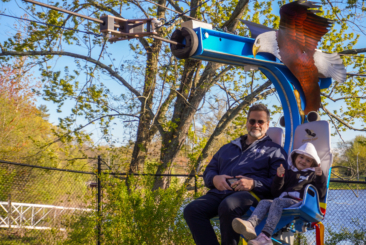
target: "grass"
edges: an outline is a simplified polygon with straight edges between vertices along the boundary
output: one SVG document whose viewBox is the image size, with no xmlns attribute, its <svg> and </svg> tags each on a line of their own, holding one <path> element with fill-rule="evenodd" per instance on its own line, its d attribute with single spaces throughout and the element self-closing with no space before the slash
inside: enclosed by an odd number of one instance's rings
<svg viewBox="0 0 366 245">
<path fill-rule="evenodd" d="M 0 240 L 2 245 L 15 245 L 19 244 L 26 245 L 50 245 L 63 244 L 63 242 L 67 237 L 67 233 L 65 232 L 54 229 L 52 230 L 34 230 L 18 229 L 14 229 L 0 228 Z"/>
<path fill-rule="evenodd" d="M 330 182 L 329 189 L 332 190 L 345 190 L 352 189 L 354 190 L 358 188 L 360 190 L 366 189 L 366 181 L 365 184 L 360 184 L 344 183 L 334 182 Z"/>
</svg>

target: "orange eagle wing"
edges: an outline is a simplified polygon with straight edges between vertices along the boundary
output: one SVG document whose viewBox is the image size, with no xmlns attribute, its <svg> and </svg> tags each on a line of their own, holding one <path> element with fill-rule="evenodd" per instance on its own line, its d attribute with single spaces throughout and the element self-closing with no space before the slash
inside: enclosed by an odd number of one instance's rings
<svg viewBox="0 0 366 245">
<path fill-rule="evenodd" d="M 306 114 L 311 111 L 317 111 L 320 106 L 320 93 L 318 73 L 313 57 L 317 46 L 323 35 L 327 33 L 332 22 L 325 18 L 315 15 L 316 10 L 309 10 L 309 8 L 320 8 L 312 2 L 306 2 L 302 3 L 298 2 L 292 2 L 281 7 L 280 12 L 280 27 L 277 36 L 279 51 L 282 61 L 291 71 L 299 81 L 305 95 L 306 105 L 304 112 Z"/>
</svg>

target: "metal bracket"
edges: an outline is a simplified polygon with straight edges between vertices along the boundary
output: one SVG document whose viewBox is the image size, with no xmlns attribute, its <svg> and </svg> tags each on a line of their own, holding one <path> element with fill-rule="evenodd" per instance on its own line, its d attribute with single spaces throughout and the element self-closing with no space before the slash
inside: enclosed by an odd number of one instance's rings
<svg viewBox="0 0 366 245">
<path fill-rule="evenodd" d="M 125 19 L 112 16 L 108 15 L 105 15 L 100 18 L 104 22 L 100 26 L 100 32 L 104 33 L 108 38 L 110 42 L 113 42 L 123 40 L 128 40 L 134 38 L 144 37 L 145 36 L 156 35 L 155 26 L 154 22 L 157 20 L 153 18 L 147 19 Z"/>
</svg>

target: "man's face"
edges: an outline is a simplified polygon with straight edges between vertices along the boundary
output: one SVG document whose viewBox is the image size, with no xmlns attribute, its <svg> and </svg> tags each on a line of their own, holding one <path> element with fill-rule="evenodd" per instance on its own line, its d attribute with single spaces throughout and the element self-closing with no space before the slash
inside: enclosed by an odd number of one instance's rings
<svg viewBox="0 0 366 245">
<path fill-rule="evenodd" d="M 252 138 L 257 139 L 264 137 L 269 127 L 269 121 L 267 120 L 267 116 L 266 112 L 262 111 L 251 111 L 250 114 L 246 124 L 246 126 L 248 133 Z"/>
</svg>

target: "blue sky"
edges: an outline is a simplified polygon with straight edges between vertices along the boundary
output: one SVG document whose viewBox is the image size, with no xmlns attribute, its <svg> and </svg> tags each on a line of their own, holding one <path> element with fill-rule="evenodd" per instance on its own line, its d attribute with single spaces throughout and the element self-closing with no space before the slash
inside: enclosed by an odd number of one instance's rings
<svg viewBox="0 0 366 245">
<path fill-rule="evenodd" d="M 130 50 L 129 45 L 129 41 L 121 41 L 113 44 L 108 44 L 108 49 L 111 54 L 112 52 L 112 57 L 116 58 L 122 62 L 125 62 L 129 60 L 133 60 L 133 51 Z M 27 5 L 22 1 L 10 0 L 12 1 L 6 3 L 0 2 L 0 12 L 3 13 L 19 17 L 27 13 L 22 9 L 19 6 L 23 7 Z M 0 16 L 0 30 L 1 34 L 0 41 L 6 40 L 9 33 L 13 33 L 13 25 L 16 20 L 6 17 Z M 39 98 L 37 104 L 44 104 L 48 107 L 50 115 L 50 122 L 57 124 L 58 122 L 58 118 L 67 115 L 67 113 L 56 113 L 56 106 L 50 102 L 45 101 Z M 362 133 L 350 130 L 346 131 L 341 133 L 344 140 L 352 140 L 357 135 Z M 108 87 L 112 90 L 121 90 L 120 93 L 123 93 L 121 86 L 114 81 L 110 79 L 108 80 L 104 80 L 104 83 L 108 83 Z M 115 126 L 114 134 L 118 137 L 125 134 L 125 129 L 120 123 Z M 62 67 L 68 65 L 72 58 L 61 58 L 57 60 L 57 66 Z M 87 131 L 93 133 L 95 139 L 99 139 L 98 125 L 88 127 Z M 144 16 L 136 16 L 136 12 L 132 11 L 122 13 L 125 18 L 140 18 Z M 67 50 L 85 54 L 82 47 L 72 47 L 68 46 Z M 336 103 L 331 103 L 328 109 L 331 111 L 338 108 L 343 105 L 341 101 Z M 272 96 L 265 102 L 271 104 L 279 104 L 275 96 Z M 366 43 L 366 38 L 362 36 L 355 48 L 364 48 L 361 43 Z M 339 136 L 332 137 L 332 144 L 334 148 L 340 140 Z M 276 3 L 274 6 L 274 12 L 278 12 L 279 9 Z M 93 54 L 93 57 L 97 57 L 99 54 L 97 49 Z M 72 106 L 74 102 L 70 102 L 70 105 L 66 104 L 64 107 Z M 35 76 L 39 75 L 38 70 L 34 70 Z M 124 74 L 124 78 L 128 81 L 128 74 Z M 274 117 L 274 121 L 277 121 L 278 117 Z M 324 117 L 323 120 L 328 120 L 328 117 Z M 356 124 L 355 127 L 359 127 L 361 126 Z M 81 80 L 86 78 L 79 77 Z M 42 2 L 47 2 L 43 0 L 39 0 Z M 81 118 L 80 123 L 83 121 Z"/>
</svg>

